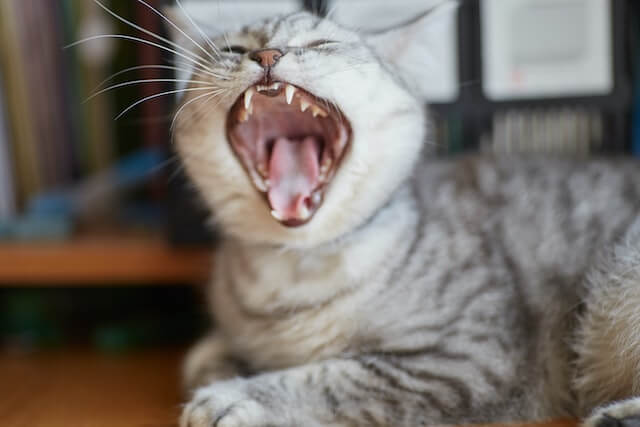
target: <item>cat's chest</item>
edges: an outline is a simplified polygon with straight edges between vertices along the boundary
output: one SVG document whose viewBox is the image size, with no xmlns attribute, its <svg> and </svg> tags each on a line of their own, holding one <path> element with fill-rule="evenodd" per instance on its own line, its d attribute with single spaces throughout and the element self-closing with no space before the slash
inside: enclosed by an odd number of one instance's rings
<svg viewBox="0 0 640 427">
<path fill-rule="evenodd" d="M 299 258 L 282 254 L 278 256 L 242 253 L 231 251 L 223 256 L 216 275 L 212 302 L 215 316 L 237 354 L 245 359 L 256 369 L 275 369 L 329 357 L 342 352 L 348 345 L 357 328 L 357 310 L 353 310 L 359 295 L 351 286 L 356 282 L 345 268 L 343 257 L 339 254 L 320 257 Z"/>
</svg>

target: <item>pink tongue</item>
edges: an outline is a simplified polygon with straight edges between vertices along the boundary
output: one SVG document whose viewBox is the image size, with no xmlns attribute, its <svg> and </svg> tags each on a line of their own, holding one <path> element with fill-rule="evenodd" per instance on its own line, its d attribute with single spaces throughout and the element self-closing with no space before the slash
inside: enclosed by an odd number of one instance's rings
<svg viewBox="0 0 640 427">
<path fill-rule="evenodd" d="M 306 201 L 311 195 L 318 182 L 319 167 L 318 162 L 318 146 L 313 137 L 307 137 L 302 140 L 291 140 L 280 136 L 275 142 L 269 164 L 269 185 L 268 198 L 275 216 L 282 220 L 306 220 L 309 215 Z"/>
</svg>

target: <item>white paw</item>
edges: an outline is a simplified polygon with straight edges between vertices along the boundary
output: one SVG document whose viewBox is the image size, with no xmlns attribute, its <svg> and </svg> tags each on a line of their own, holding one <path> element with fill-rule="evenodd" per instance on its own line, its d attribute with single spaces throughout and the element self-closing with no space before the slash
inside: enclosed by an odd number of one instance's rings
<svg viewBox="0 0 640 427">
<path fill-rule="evenodd" d="M 198 389 L 191 400 L 184 409 L 180 421 L 180 427 L 256 427 L 274 423 L 269 415 L 270 411 L 257 401 L 251 397 L 245 392 L 247 381 L 242 379 L 238 379 L 219 383 Z"/>
<path fill-rule="evenodd" d="M 596 409 L 583 423 L 581 427 L 640 427 L 640 397 L 630 399 L 609 404 Z"/>
</svg>

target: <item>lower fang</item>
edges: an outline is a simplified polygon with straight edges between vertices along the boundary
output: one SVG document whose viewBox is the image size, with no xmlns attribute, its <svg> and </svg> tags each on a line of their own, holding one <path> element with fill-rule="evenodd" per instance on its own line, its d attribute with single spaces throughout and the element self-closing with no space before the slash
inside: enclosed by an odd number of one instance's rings
<svg viewBox="0 0 640 427">
<path fill-rule="evenodd" d="M 321 196 L 320 192 L 315 192 L 312 196 L 312 200 L 315 205 L 319 204 L 321 200 Z"/>
<path fill-rule="evenodd" d="M 271 214 L 273 218 L 279 221 L 283 221 L 283 217 L 275 210 L 271 210 Z"/>
<path fill-rule="evenodd" d="M 312 111 L 313 117 L 315 117 L 319 115 L 322 117 L 327 117 L 327 113 L 323 110 L 316 106 L 312 106 Z"/>
<path fill-rule="evenodd" d="M 239 114 L 239 119 L 242 123 L 243 122 L 247 121 L 249 117 L 249 113 L 245 110 L 241 110 Z"/>
<path fill-rule="evenodd" d="M 298 219 L 303 220 L 305 220 L 309 218 L 311 214 L 311 212 L 306 206 L 302 206 L 299 210 L 298 215 Z"/>
</svg>

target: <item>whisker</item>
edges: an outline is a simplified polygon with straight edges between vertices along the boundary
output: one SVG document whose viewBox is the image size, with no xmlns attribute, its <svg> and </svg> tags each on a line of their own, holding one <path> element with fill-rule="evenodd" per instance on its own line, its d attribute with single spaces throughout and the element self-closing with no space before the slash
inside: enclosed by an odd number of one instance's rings
<svg viewBox="0 0 640 427">
<path fill-rule="evenodd" d="M 209 110 L 215 108 L 223 101 L 229 97 L 233 93 L 227 90 L 225 94 L 224 91 L 214 94 L 209 98 L 205 100 L 196 112 L 196 113 L 200 113 L 203 107 L 206 107 L 209 100 L 215 96 L 219 96 L 222 92 L 223 93 L 219 100 L 213 105 L 209 106 Z M 174 125 L 180 110 L 176 114 L 170 128 L 172 135 L 174 132 Z M 197 115 L 195 114 L 192 116 L 194 117 Z"/>
<path fill-rule="evenodd" d="M 137 101 L 128 107 L 116 116 L 113 120 L 117 120 L 129 111 L 138 105 L 149 100 L 157 98 L 163 96 L 185 92 L 204 90 L 218 89 L 218 86 L 211 86 L 209 87 L 202 87 L 181 89 L 168 91 L 148 96 L 142 99 Z"/>
<path fill-rule="evenodd" d="M 176 60 L 177 59 L 172 59 L 167 61 L 177 66 L 185 67 L 189 69 L 181 70 L 188 73 L 192 73 L 194 69 L 195 70 L 199 71 L 204 74 L 220 79 L 225 80 L 229 80 L 231 79 L 229 75 L 222 74 L 217 71 L 210 71 L 210 69 L 206 69 L 196 64 L 195 65 Z"/>
<path fill-rule="evenodd" d="M 92 91 L 96 91 L 106 83 L 121 75 L 131 71 L 139 70 L 144 69 L 166 69 L 170 70 L 179 71 L 189 72 L 192 70 L 185 68 L 180 68 L 175 66 L 167 65 L 141 65 L 127 68 L 110 75 L 98 84 Z"/>
<path fill-rule="evenodd" d="M 104 5 L 98 0 L 93 0 L 97 5 L 109 14 L 117 19 L 133 28 L 138 30 L 156 39 L 166 43 L 171 46 L 184 52 L 196 59 L 203 61 L 206 63 L 206 59 L 194 53 L 190 50 L 170 40 L 144 28 L 128 20 L 114 12 L 110 9 Z M 143 1 L 141 0 L 136 0 L 139 2 L 150 8 L 155 12 L 158 13 L 157 11 Z M 213 60 L 214 62 L 218 61 L 205 51 Z"/>
<path fill-rule="evenodd" d="M 204 32 L 198 24 L 194 21 L 190 15 L 183 6 L 180 0 L 176 0 L 176 4 L 178 5 L 182 12 L 192 25 L 199 33 L 203 37 L 205 41 L 209 46 L 215 52 L 219 59 L 221 59 L 221 53 L 212 41 Z M 140 1 L 142 0 L 137 0 Z"/>
<path fill-rule="evenodd" d="M 98 35 L 92 36 L 76 41 L 65 46 L 65 49 L 73 47 L 83 43 L 95 40 L 107 38 L 112 38 L 129 40 L 138 42 L 152 46 L 166 51 L 181 57 L 195 64 L 197 64 L 203 67 L 210 72 L 215 74 L 214 70 L 192 58 L 167 47 L 154 42 L 137 37 L 119 34 L 104 34 L 102 35 Z M 217 75 L 215 76 L 224 80 L 225 77 Z"/>
<path fill-rule="evenodd" d="M 110 86 L 90 95 L 83 103 L 85 103 L 89 101 L 97 96 L 102 94 L 108 91 L 122 87 L 138 84 L 149 83 L 167 82 L 182 83 L 210 84 L 212 83 L 209 81 L 202 81 L 187 79 L 179 79 L 160 78 L 156 79 L 143 79 L 130 81 L 117 84 Z"/>
<path fill-rule="evenodd" d="M 190 36 L 172 21 L 167 17 L 156 9 L 143 0 L 136 0 L 146 6 L 153 11 L 170 25 L 198 47 L 198 48 L 204 52 L 216 62 L 218 62 L 220 58 L 219 52 L 216 51 L 215 45 L 211 46 L 218 57 L 218 60 L 200 44 L 197 42 Z M 177 3 L 180 7 L 184 14 L 185 13 L 179 0 Z M 206 35 L 201 33 L 204 37 L 206 42 L 210 40 Z M 190 18 L 188 14 L 186 18 Z"/>
<path fill-rule="evenodd" d="M 209 98 L 204 102 L 206 103 L 209 99 L 218 95 L 220 93 L 212 92 L 207 92 L 207 93 L 199 95 L 183 104 L 176 112 L 171 123 L 170 128 L 170 132 L 173 132 L 174 126 L 178 117 L 183 110 L 189 105 L 194 102 L 202 98 L 208 96 Z"/>
</svg>

